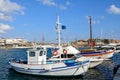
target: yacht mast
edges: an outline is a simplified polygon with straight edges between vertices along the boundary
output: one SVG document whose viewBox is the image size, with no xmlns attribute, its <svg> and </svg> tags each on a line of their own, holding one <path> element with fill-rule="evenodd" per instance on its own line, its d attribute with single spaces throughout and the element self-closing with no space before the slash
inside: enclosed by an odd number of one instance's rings
<svg viewBox="0 0 120 80">
<path fill-rule="evenodd" d="M 89 15 L 90 19 L 90 48 L 91 50 L 93 45 L 91 44 L 93 44 L 92 37 L 92 17 L 90 16 Z"/>
</svg>

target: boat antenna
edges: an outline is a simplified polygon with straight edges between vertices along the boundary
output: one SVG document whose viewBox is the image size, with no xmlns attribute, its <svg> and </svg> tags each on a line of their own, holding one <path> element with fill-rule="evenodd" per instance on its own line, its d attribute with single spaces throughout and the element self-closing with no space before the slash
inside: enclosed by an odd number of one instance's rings
<svg viewBox="0 0 120 80">
<path fill-rule="evenodd" d="M 58 45 L 59 51 L 58 49 L 59 53 L 61 59 L 61 52 L 60 54 L 61 46 L 60 48 L 61 40 L 61 34 L 60 36 L 61 32 L 60 25 L 61 25 L 58 14 L 57 17 L 56 28 L 58 39 Z M 60 61 L 61 63 L 61 60 Z"/>
</svg>

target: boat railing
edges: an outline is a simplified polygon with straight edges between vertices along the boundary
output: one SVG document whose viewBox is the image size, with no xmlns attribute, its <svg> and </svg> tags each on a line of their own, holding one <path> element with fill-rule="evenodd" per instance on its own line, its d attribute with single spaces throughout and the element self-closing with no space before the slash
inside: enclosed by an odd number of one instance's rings
<svg viewBox="0 0 120 80">
<path fill-rule="evenodd" d="M 17 61 L 12 61 L 16 63 L 27 64 L 52 64 L 59 63 L 60 62 L 59 58 L 58 60 L 53 60 L 41 61 L 30 61 L 29 63 L 26 61 L 19 61 L 21 60 Z M 62 62 L 67 63 L 73 63 L 77 62 L 76 59 L 66 59 L 64 60 L 65 59 L 61 60 Z M 84 61 L 83 60 L 83 62 L 84 62 Z"/>
<path fill-rule="evenodd" d="M 60 62 L 59 60 L 51 61 L 53 60 L 49 61 L 51 60 L 47 61 L 30 61 L 29 63 L 26 61 L 16 61 L 16 63 L 27 64 L 52 64 Z"/>
</svg>

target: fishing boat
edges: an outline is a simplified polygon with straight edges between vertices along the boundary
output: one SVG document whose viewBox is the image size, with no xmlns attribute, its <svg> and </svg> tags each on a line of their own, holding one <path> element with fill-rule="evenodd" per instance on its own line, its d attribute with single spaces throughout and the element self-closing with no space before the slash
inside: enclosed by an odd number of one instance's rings
<svg viewBox="0 0 120 80">
<path fill-rule="evenodd" d="M 114 50 L 115 53 L 120 53 L 120 44 L 118 43 L 109 43 L 109 44 L 96 47 L 99 49 L 112 50 Z"/>
<path fill-rule="evenodd" d="M 102 63 L 104 59 L 101 58 L 102 55 L 97 56 L 99 55 L 93 56 L 94 55 L 90 56 L 84 56 L 80 53 L 82 52 L 78 52 L 80 51 L 78 50 L 72 46 L 69 46 L 62 48 L 60 52 L 61 52 L 61 58 L 64 59 L 76 57 L 82 56 L 76 60 L 79 61 L 83 61 L 87 59 L 91 60 L 90 61 L 89 68 L 93 68 L 97 66 Z M 51 58 L 51 60 L 56 60 L 59 58 Z M 92 52 L 92 54 L 93 54 L 93 53 Z M 56 56 L 57 56 L 57 55 L 56 54 Z M 82 57 L 82 58 L 81 59 L 81 57 Z"/>
<path fill-rule="evenodd" d="M 61 59 L 62 60 L 58 60 L 52 61 L 54 60 L 47 59 L 46 52 L 47 52 L 46 49 L 31 49 L 27 51 L 27 61 L 10 61 L 10 64 L 13 69 L 18 72 L 26 74 L 38 75 L 45 76 L 71 76 L 84 75 L 87 70 L 88 70 L 89 64 L 89 60 L 86 60 L 81 62 L 76 60 L 75 58 L 63 60 Z"/>
<path fill-rule="evenodd" d="M 46 47 L 37 48 L 29 49 L 27 52 L 27 61 L 15 61 L 13 60 L 9 62 L 11 66 L 15 71 L 26 74 L 38 75 L 43 76 L 73 76 L 84 75 L 87 71 L 89 67 L 90 60 L 88 59 L 83 60 L 84 59 L 80 56 L 75 57 L 71 58 L 61 58 L 61 54 L 60 52 L 61 48 L 60 43 L 60 29 L 59 16 L 57 16 L 57 25 L 58 37 L 59 35 L 58 40 L 58 47 L 57 51 L 59 52 L 54 51 L 53 54 L 54 52 L 53 56 L 48 58 L 47 53 L 48 52 Z M 78 61 L 77 59 L 79 59 L 77 58 L 82 59 L 82 61 Z M 56 57 L 56 61 L 55 59 Z"/>
<path fill-rule="evenodd" d="M 88 43 L 90 47 L 90 49 L 80 50 L 82 56 L 91 57 L 92 57 L 96 58 L 94 57 L 98 58 L 107 59 L 112 57 L 114 53 L 114 50 L 99 50 L 93 49 L 94 44 L 95 46 L 95 41 L 93 41 L 92 36 L 92 19 L 90 15 L 90 39 Z"/>
<path fill-rule="evenodd" d="M 82 56 L 90 57 L 94 57 L 104 59 L 108 59 L 112 57 L 113 57 L 114 53 L 114 50 L 85 50 L 81 51 L 81 53 Z"/>
</svg>

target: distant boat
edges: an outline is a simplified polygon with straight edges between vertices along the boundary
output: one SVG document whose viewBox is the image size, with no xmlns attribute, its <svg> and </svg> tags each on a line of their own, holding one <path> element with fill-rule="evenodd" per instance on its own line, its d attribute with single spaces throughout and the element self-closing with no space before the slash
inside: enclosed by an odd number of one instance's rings
<svg viewBox="0 0 120 80">
<path fill-rule="evenodd" d="M 95 58 L 107 59 L 112 57 L 114 53 L 114 50 L 99 50 L 93 49 L 93 46 L 95 46 L 95 41 L 93 41 L 92 36 L 92 19 L 90 15 L 90 38 L 89 43 L 90 49 L 80 50 L 82 56 L 91 57 L 95 57 L 93 58 L 97 57 Z"/>
<path fill-rule="evenodd" d="M 115 53 L 120 53 L 120 44 L 118 43 L 109 43 L 109 44 L 96 47 L 99 49 L 112 50 L 114 50 Z"/>
<path fill-rule="evenodd" d="M 91 57 L 95 57 L 98 58 L 96 57 L 103 59 L 108 59 L 112 57 L 113 57 L 114 53 L 114 50 L 97 50 L 93 49 L 95 50 L 81 50 L 81 54 L 82 56 Z"/>
</svg>

